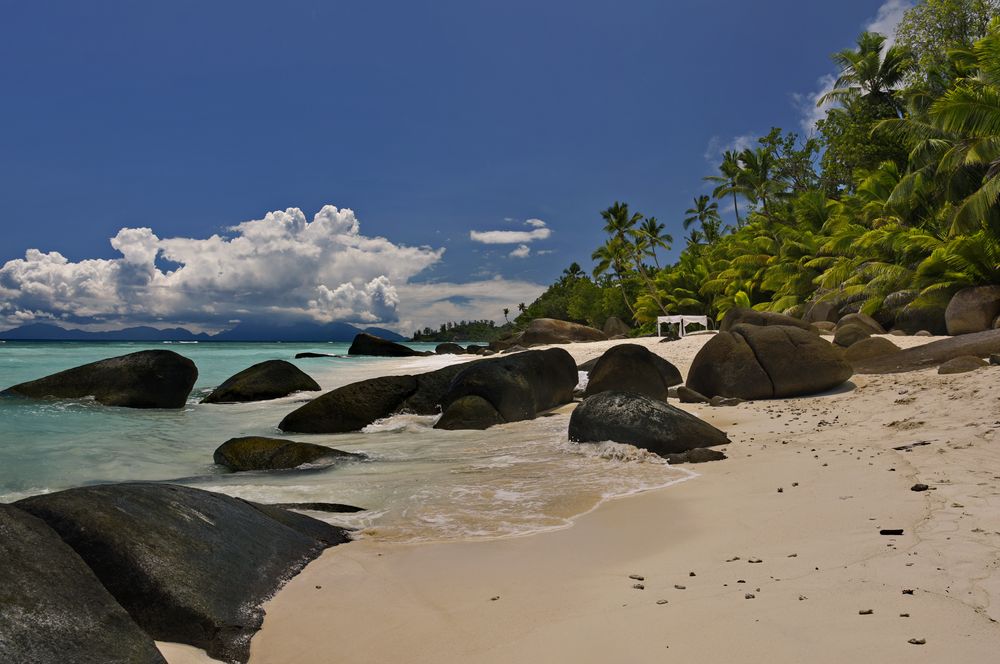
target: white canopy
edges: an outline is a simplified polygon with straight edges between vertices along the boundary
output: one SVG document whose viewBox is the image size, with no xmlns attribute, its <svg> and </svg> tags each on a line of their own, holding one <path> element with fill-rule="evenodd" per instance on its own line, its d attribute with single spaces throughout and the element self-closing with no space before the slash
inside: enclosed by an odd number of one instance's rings
<svg viewBox="0 0 1000 664">
<path fill-rule="evenodd" d="M 708 316 L 702 315 L 670 315 L 668 316 L 659 316 L 657 319 L 657 336 L 662 338 L 661 329 L 661 325 L 665 323 L 670 324 L 677 324 L 679 327 L 679 337 L 685 336 L 685 327 L 687 324 L 696 323 L 703 325 L 706 329 L 709 329 L 709 321 Z"/>
</svg>

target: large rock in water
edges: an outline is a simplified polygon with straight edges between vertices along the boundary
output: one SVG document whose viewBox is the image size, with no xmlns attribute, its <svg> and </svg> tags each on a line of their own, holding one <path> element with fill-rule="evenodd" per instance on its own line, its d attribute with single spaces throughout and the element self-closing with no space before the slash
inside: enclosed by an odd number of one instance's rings
<svg viewBox="0 0 1000 664">
<path fill-rule="evenodd" d="M 979 332 L 993 329 L 995 321 L 1000 313 L 1000 285 L 967 288 L 960 290 L 952 297 L 945 311 L 946 327 L 949 335 L 959 335 Z"/>
<path fill-rule="evenodd" d="M 443 414 L 436 427 L 442 428 L 471 428 L 484 428 L 496 423 L 496 416 L 479 401 L 470 401 L 467 397 L 477 397 L 490 405 L 503 422 L 511 422 L 535 418 L 538 413 L 572 401 L 574 389 L 578 382 L 578 373 L 572 356 L 562 348 L 528 351 L 500 358 L 477 362 L 467 366 L 455 376 L 441 402 Z M 461 408 L 462 417 L 450 412 L 452 407 Z M 478 418 L 469 417 L 476 413 Z"/>
<path fill-rule="evenodd" d="M 214 462 L 235 471 L 275 470 L 296 468 L 305 464 L 311 464 L 321 461 L 335 462 L 341 460 L 365 458 L 361 455 L 347 452 L 325 446 L 280 439 L 256 436 L 231 438 L 214 451 Z"/>
<path fill-rule="evenodd" d="M 198 376 L 197 368 L 191 360 L 169 350 L 147 350 L 107 359 L 80 366 L 36 380 L 16 385 L 5 390 L 0 395 L 36 398 L 74 399 L 92 397 L 103 405 L 137 408 L 182 408 Z"/>
<path fill-rule="evenodd" d="M 378 420 L 399 412 L 405 412 L 423 415 L 431 415 L 439 413 L 441 401 L 455 375 L 465 368 L 467 364 L 457 364 L 434 371 L 415 375 L 388 376 L 369 379 L 338 388 L 324 394 L 287 415 L 278 426 L 282 431 L 305 433 L 340 433 L 357 431 Z"/>
<path fill-rule="evenodd" d="M 206 650 L 212 658 L 243 662 L 248 658 L 250 637 L 260 628 L 264 613 L 260 605 L 325 548 L 348 541 L 345 531 L 306 516 L 192 488 L 173 485 L 136 483 L 83 487 L 21 500 L 15 505 L 43 520 L 83 559 L 106 588 L 144 630 L 155 639 L 189 644 Z"/>
<path fill-rule="evenodd" d="M 348 351 L 348 355 L 358 355 L 392 357 L 401 357 L 424 356 L 432 353 L 414 350 L 406 346 L 366 333 L 356 335 Z"/>
<path fill-rule="evenodd" d="M 102 585 L 88 566 L 45 522 L 13 506 L 0 504 L 0 602 L 0 662 L 42 664 L 166 664 L 150 637 L 146 635 Z"/>
<path fill-rule="evenodd" d="M 618 391 L 640 393 L 663 401 L 667 400 L 669 388 L 683 382 L 679 370 L 669 362 L 646 348 L 636 344 L 621 344 L 611 348 L 601 356 L 590 371 L 585 396 L 589 396 L 606 391 Z"/>
<path fill-rule="evenodd" d="M 576 342 L 603 341 L 607 339 L 607 335 L 597 329 L 571 322 L 545 318 L 532 320 L 524 331 L 507 341 L 511 344 L 526 346 L 530 344 L 560 344 Z"/>
<path fill-rule="evenodd" d="M 741 324 L 759 326 L 778 326 L 795 327 L 815 331 L 812 325 L 799 319 L 773 312 L 763 312 L 745 308 L 733 308 L 726 313 L 720 325 L 720 331 L 730 331 L 734 327 Z"/>
<path fill-rule="evenodd" d="M 902 350 L 896 353 L 864 360 L 855 365 L 856 372 L 860 374 L 873 374 L 896 373 L 932 368 L 954 358 L 965 356 L 988 357 L 992 353 L 1000 353 L 1000 328 L 941 340 Z"/>
<path fill-rule="evenodd" d="M 659 400 L 640 394 L 609 391 L 586 398 L 572 413 L 569 425 L 569 439 L 574 442 L 592 442 L 611 441 L 629 444 L 649 450 L 661 456 L 682 453 L 690 449 L 726 444 L 730 442 L 725 433 L 691 414 Z"/>
<path fill-rule="evenodd" d="M 223 403 L 246 402 L 275 399 L 300 391 L 320 391 L 320 386 L 313 379 L 294 365 L 284 360 L 269 360 L 254 365 L 230 377 L 203 399 L 202 403 Z"/>
<path fill-rule="evenodd" d="M 836 387 L 849 379 L 853 372 L 840 350 L 814 333 L 797 327 L 741 325 L 734 326 L 731 332 L 720 332 L 704 345 L 693 360 L 687 379 L 687 387 L 707 396 L 734 397 L 747 400 L 798 396 L 820 392 Z"/>
</svg>

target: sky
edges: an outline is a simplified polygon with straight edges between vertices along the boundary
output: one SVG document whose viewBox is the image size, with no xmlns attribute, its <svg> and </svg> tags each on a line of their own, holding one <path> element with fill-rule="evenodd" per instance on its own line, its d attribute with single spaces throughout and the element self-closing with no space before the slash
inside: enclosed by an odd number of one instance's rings
<svg viewBox="0 0 1000 664">
<path fill-rule="evenodd" d="M 661 221 L 679 241 L 684 210 L 709 189 L 702 177 L 713 173 L 723 150 L 750 145 L 774 125 L 806 134 L 823 112 L 814 102 L 834 81 L 830 53 L 850 46 L 864 28 L 891 34 L 908 0 L 717 0 L 711 3 L 691 0 L 401 1 L 80 2 L 0 0 L 0 258 L 0 329 L 36 321 L 97 330 L 144 324 L 216 331 L 242 320 L 330 320 L 382 325 L 405 332 L 453 319 L 503 319 L 503 309 L 532 301 L 574 260 L 589 269 L 591 252 L 603 241 L 600 212 L 617 200 Z"/>
</svg>

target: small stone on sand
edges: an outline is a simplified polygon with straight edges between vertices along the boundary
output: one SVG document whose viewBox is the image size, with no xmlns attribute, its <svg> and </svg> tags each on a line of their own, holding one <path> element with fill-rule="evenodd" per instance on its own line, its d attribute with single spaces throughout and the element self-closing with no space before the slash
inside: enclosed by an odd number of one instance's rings
<svg viewBox="0 0 1000 664">
<path fill-rule="evenodd" d="M 920 638 L 912 638 L 908 640 L 908 643 L 914 645 L 922 645 L 926 644 L 926 639 Z"/>
<path fill-rule="evenodd" d="M 859 615 L 871 615 L 874 613 L 873 609 L 863 609 L 858 611 Z"/>
</svg>

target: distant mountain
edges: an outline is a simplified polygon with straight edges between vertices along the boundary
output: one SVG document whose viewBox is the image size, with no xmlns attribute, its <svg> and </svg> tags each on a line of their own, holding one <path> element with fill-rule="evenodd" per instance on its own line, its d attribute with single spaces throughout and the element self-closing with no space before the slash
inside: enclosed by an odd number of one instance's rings
<svg viewBox="0 0 1000 664">
<path fill-rule="evenodd" d="M 212 338 L 203 332 L 196 334 L 182 328 L 160 329 L 144 326 L 101 332 L 92 332 L 76 329 L 66 329 L 55 325 L 42 323 L 32 323 L 0 333 L 0 339 L 5 340 L 97 341 L 206 341 Z"/>
<path fill-rule="evenodd" d="M 303 323 L 273 324 L 257 322 L 244 322 L 229 330 L 213 335 L 194 333 L 182 328 L 161 329 L 145 326 L 102 332 L 92 332 L 76 329 L 66 329 L 52 324 L 34 323 L 0 332 L 0 340 L 91 341 L 232 341 L 255 342 L 307 342 L 350 341 L 362 331 L 393 341 L 404 341 L 405 337 L 386 329 L 370 327 L 363 330 L 347 323 Z"/>
</svg>

